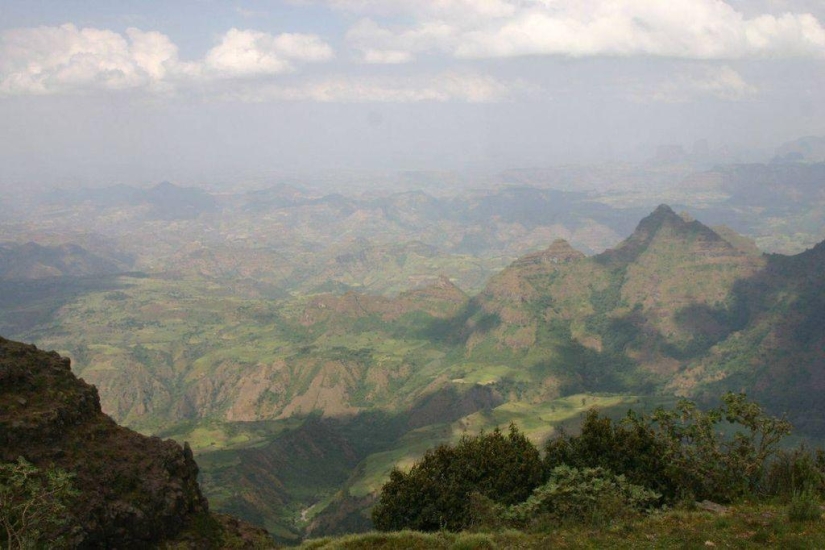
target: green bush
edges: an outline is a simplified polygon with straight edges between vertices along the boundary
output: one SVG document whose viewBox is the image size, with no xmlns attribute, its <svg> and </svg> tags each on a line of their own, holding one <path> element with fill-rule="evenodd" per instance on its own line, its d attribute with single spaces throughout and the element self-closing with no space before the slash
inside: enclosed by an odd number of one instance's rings
<svg viewBox="0 0 825 550">
<path fill-rule="evenodd" d="M 654 505 L 670 502 L 705 500 L 726 502 L 769 494 L 771 484 L 797 494 L 795 506 L 802 507 L 809 493 L 815 499 L 824 486 L 825 456 L 798 451 L 790 454 L 778 453 L 777 446 L 790 429 L 788 421 L 767 415 L 760 406 L 747 400 L 744 394 L 727 393 L 718 408 L 701 411 L 694 403 L 682 400 L 673 410 L 658 409 L 648 416 L 631 412 L 619 423 L 590 410 L 578 435 L 563 434 L 547 443 L 543 462 L 534 446 L 512 425 L 507 437 L 499 431 L 463 439 L 454 447 L 443 445 L 430 451 L 407 473 L 394 469 L 373 511 L 374 526 L 380 530 L 456 531 L 471 528 L 495 529 L 515 525 L 536 527 L 540 523 L 570 522 L 605 523 Z"/>
<path fill-rule="evenodd" d="M 794 493 L 788 506 L 787 513 L 789 521 L 794 522 L 814 521 L 820 519 L 822 514 L 822 510 L 820 506 L 820 502 L 815 493 L 809 489 L 805 489 Z"/>
<path fill-rule="evenodd" d="M 539 524 L 562 522 L 584 523 L 594 525 L 604 525 L 621 518 L 627 518 L 651 507 L 659 500 L 660 495 L 649 489 L 631 483 L 623 476 L 614 474 L 602 468 L 587 468 L 579 469 L 566 466 L 558 466 L 552 472 L 548 481 L 537 489 L 533 493 L 525 502 L 511 506 L 503 511 L 503 516 L 506 521 L 521 527 Z"/>
<path fill-rule="evenodd" d="M 766 470 L 782 438 L 790 432 L 790 424 L 784 419 L 768 416 L 759 405 L 748 400 L 744 394 L 727 393 L 720 407 L 703 411 L 690 401 L 682 400 L 671 410 L 659 408 L 650 415 L 641 415 L 631 412 L 618 424 L 594 411 L 589 412 L 583 424 L 581 434 L 574 436 L 564 434 L 546 444 L 545 467 L 548 471 L 562 464 L 580 468 L 600 467 L 625 476 L 630 482 L 655 490 L 669 502 L 687 498 L 704 499 L 727 502 L 764 491 Z"/>
<path fill-rule="evenodd" d="M 0 546 L 5 546 L 8 550 L 46 547 L 53 548 L 67 548 L 73 546 L 72 536 L 74 532 L 68 512 L 70 503 L 79 493 L 74 489 L 71 474 L 56 468 L 52 468 L 42 471 L 21 457 L 16 462 L 0 464 Z"/>
<path fill-rule="evenodd" d="M 511 425 L 509 434 L 505 435 L 498 430 L 474 437 L 465 437 L 455 446 L 442 445 L 430 451 L 406 473 L 396 469 L 390 474 L 390 479 L 382 488 L 379 500 L 372 513 L 373 522 L 376 528 L 383 531 L 410 529 L 432 531 L 443 529 L 458 531 L 470 527 L 473 521 L 471 494 L 476 493 L 496 503 L 513 504 L 524 501 L 541 482 L 543 475 L 542 465 L 538 450 L 516 427 Z"/>
<path fill-rule="evenodd" d="M 793 495 L 802 491 L 811 491 L 821 497 L 825 496 L 825 453 L 818 449 L 815 453 L 803 446 L 790 450 L 780 450 L 769 466 L 766 475 L 765 490 L 767 494 L 790 500 Z"/>
<path fill-rule="evenodd" d="M 729 392 L 722 397 L 722 406 L 702 412 L 694 403 L 683 400 L 672 410 L 657 409 L 649 420 L 656 425 L 658 434 L 667 444 L 667 458 L 671 464 L 670 478 L 674 480 L 679 491 L 700 500 L 705 499 L 728 502 L 748 496 L 757 496 L 762 490 L 768 465 L 777 452 L 779 443 L 792 429 L 787 419 L 768 416 L 758 403 L 748 400 L 745 394 Z"/>
<path fill-rule="evenodd" d="M 668 460 L 668 444 L 654 429 L 646 419 L 632 412 L 619 424 L 592 409 L 586 415 L 579 435 L 571 435 L 562 431 L 559 436 L 546 442 L 544 463 L 547 476 L 559 466 L 566 465 L 576 468 L 602 468 L 625 476 L 631 483 L 650 488 L 672 500 L 677 494 L 676 480 L 672 478 L 671 466 Z"/>
</svg>

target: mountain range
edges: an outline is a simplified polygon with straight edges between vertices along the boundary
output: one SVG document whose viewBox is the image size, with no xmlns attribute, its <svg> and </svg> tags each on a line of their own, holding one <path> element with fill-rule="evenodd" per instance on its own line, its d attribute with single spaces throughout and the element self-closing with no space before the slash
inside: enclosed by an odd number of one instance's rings
<svg viewBox="0 0 825 550">
<path fill-rule="evenodd" d="M 746 391 L 775 413 L 786 413 L 805 436 L 823 437 L 825 407 L 818 398 L 825 382 L 825 291 L 821 277 L 825 263 L 825 243 L 793 256 L 760 253 L 752 241 L 723 226 L 708 226 L 661 204 L 620 244 L 590 257 L 559 238 L 543 250 L 522 255 L 472 293 L 461 289 L 450 276 L 431 272 L 420 287 L 394 294 L 374 294 L 334 285 L 309 292 L 262 294 L 237 291 L 231 273 L 212 279 L 192 279 L 170 271 L 42 280 L 37 288 L 52 288 L 59 299 L 39 304 L 6 296 L 5 326 L 71 356 L 77 373 L 99 388 L 103 410 L 140 431 L 189 441 L 202 469 L 202 489 L 216 508 L 265 526 L 281 541 L 296 541 L 304 534 L 368 528 L 365 512 L 392 466 L 408 464 L 434 444 L 515 421 L 536 442 L 551 436 L 559 425 L 574 423 L 591 405 L 618 412 L 683 396 L 710 403 L 724 390 Z M 345 265 L 355 280 L 367 278 L 375 266 L 388 266 L 400 256 L 426 261 L 439 252 L 423 242 L 389 247 L 360 242 L 358 252 L 344 246 L 329 262 L 330 274 Z M 325 198 L 323 208 L 348 208 L 346 198 Z M 304 199 L 282 189 L 276 197 L 291 204 Z M 424 196 L 409 196 L 426 210 L 433 207 Z M 192 259 L 215 253 L 208 245 Z M 19 279 L 2 284 L 26 286 Z"/>
<path fill-rule="evenodd" d="M 589 258 L 559 240 L 543 251 L 524 256 L 496 275 L 478 295 L 468 297 L 448 281 L 393 299 L 354 294 L 317 296 L 293 310 L 291 319 L 304 327 L 308 348 L 286 360 L 288 376 L 280 368 L 253 378 L 257 393 L 244 403 L 265 403 L 272 409 L 249 409 L 253 418 L 322 413 L 322 418 L 289 430 L 263 447 L 224 454 L 243 457 L 240 464 L 254 464 L 287 448 L 292 450 L 301 436 L 328 441 L 335 447 L 322 453 L 326 460 L 348 457 L 342 464 L 356 464 L 337 495 L 315 506 L 307 530 L 324 533 L 369 526 L 362 512 L 380 480 L 396 462 L 407 463 L 421 450 L 420 441 L 448 441 L 460 434 L 517 421 L 537 440 L 552 434 L 555 402 L 561 411 L 570 395 L 582 396 L 582 407 L 592 395 L 683 396 L 710 404 L 725 390 L 745 391 L 776 414 L 787 414 L 802 435 L 822 437 L 825 408 L 820 399 L 825 368 L 825 288 L 820 274 L 825 266 L 825 242 L 797 256 L 761 255 L 750 242 L 726 228 L 710 228 L 663 205 L 641 221 L 632 235 L 614 248 Z M 389 412 L 372 439 L 383 439 L 384 450 L 357 449 L 365 424 L 376 421 L 367 412 L 378 408 Z M 422 417 L 422 405 L 431 395 L 438 395 L 436 411 Z M 217 467 L 223 480 L 248 474 Z M 302 501 L 286 487 L 281 502 Z M 299 379 L 295 393 L 280 389 Z M 323 434 L 325 430 L 345 437 L 342 442 Z M 590 404 L 615 408 L 613 402 Z M 235 512 L 246 506 L 235 501 Z"/>
</svg>

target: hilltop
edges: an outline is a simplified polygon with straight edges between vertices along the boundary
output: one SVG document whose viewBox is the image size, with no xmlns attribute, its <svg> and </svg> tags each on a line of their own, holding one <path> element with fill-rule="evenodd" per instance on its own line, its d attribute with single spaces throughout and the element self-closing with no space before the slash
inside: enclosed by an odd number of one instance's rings
<svg viewBox="0 0 825 550">
<path fill-rule="evenodd" d="M 174 541 L 193 547 L 219 547 L 231 541 L 250 546 L 266 534 L 237 521 L 212 515 L 197 482 L 198 469 L 188 446 L 181 447 L 175 442 L 146 437 L 118 425 L 101 411 L 97 390 L 71 374 L 69 360 L 53 352 L 43 352 L 34 347 L 0 338 L 0 462 L 12 462 L 21 457 L 41 469 L 59 468 L 69 473 L 78 494 L 71 502 L 65 522 L 71 530 L 70 543 L 72 547 L 107 547 L 134 548 Z"/>
</svg>

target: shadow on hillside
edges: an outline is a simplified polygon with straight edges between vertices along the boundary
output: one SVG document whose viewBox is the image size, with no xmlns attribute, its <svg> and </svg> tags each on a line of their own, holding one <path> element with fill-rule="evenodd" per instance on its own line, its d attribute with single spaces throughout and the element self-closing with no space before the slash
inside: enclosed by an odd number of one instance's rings
<svg viewBox="0 0 825 550">
<path fill-rule="evenodd" d="M 774 414 L 787 414 L 799 433 L 816 437 L 825 436 L 825 402 L 821 398 L 825 385 L 825 282 L 821 275 L 825 269 L 825 242 L 797 256 L 768 255 L 765 267 L 754 275 L 736 282 L 727 305 L 716 308 L 690 306 L 679 311 L 676 317 L 681 327 L 694 331 L 696 344 L 690 356 L 696 356 L 725 340 L 724 354 L 717 357 L 719 368 L 729 372 L 725 379 L 705 384 L 698 398 L 709 398 L 727 390 L 744 391 Z M 743 338 L 724 340 L 737 331 L 742 331 Z"/>
<path fill-rule="evenodd" d="M 30 280 L 0 281 L 0 334 L 13 337 L 24 334 L 49 321 L 57 310 L 81 296 L 95 292 L 106 291 L 118 292 L 134 286 L 125 281 L 124 277 L 146 277 L 139 273 L 126 273 L 121 274 L 83 277 L 58 277 Z"/>
<path fill-rule="evenodd" d="M 392 449 L 406 433 L 417 428 L 435 423 L 447 424 L 480 410 L 490 409 L 501 403 L 501 398 L 488 386 L 475 386 L 461 393 L 454 387 L 447 387 L 423 396 L 410 407 L 400 412 L 372 410 L 348 416 L 324 417 L 317 413 L 305 416 L 298 427 L 280 433 L 262 446 L 237 450 L 225 450 L 199 455 L 198 460 L 204 468 L 203 484 L 212 499 L 219 503 L 219 510 L 264 526 L 282 543 L 297 543 L 303 532 L 293 521 L 299 511 L 334 495 L 365 467 L 361 462 L 371 455 Z M 313 534 L 326 534 L 326 530 L 345 522 L 349 531 L 368 530 L 372 524 L 361 515 L 362 506 L 348 512 L 345 507 L 334 507 L 334 513 L 343 515 L 325 527 L 319 527 Z M 244 489 L 231 495 L 214 494 L 222 487 L 240 487 Z M 339 493 L 335 500 L 348 499 L 347 493 Z"/>
<path fill-rule="evenodd" d="M 474 296 L 456 315 L 446 318 L 434 318 L 430 320 L 421 328 L 416 331 L 416 336 L 428 340 L 449 345 L 463 345 L 473 333 L 485 334 L 495 329 L 501 325 L 502 321 L 498 313 L 485 312 L 478 299 Z"/>
</svg>

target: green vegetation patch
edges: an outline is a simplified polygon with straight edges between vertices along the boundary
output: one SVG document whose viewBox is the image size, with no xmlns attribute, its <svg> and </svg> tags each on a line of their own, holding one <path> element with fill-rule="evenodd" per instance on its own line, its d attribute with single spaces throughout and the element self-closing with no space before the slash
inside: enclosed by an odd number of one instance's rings
<svg viewBox="0 0 825 550">
<path fill-rule="evenodd" d="M 664 548 L 699 549 L 715 548 L 760 549 L 765 548 L 811 550 L 825 547 L 825 522 L 821 519 L 799 522 L 788 522 L 785 506 L 770 504 L 743 504 L 724 508 L 720 514 L 700 510 L 674 509 L 657 512 L 645 517 L 615 523 L 597 528 L 587 525 L 560 525 L 547 532 L 528 532 L 510 529 L 502 529 L 489 532 L 431 533 L 404 531 L 389 533 L 372 533 L 308 540 L 299 549 L 304 550 L 332 550 L 457 549 L 506 549 L 515 548 L 543 550 L 549 548 L 594 549 L 660 549 Z"/>
</svg>

